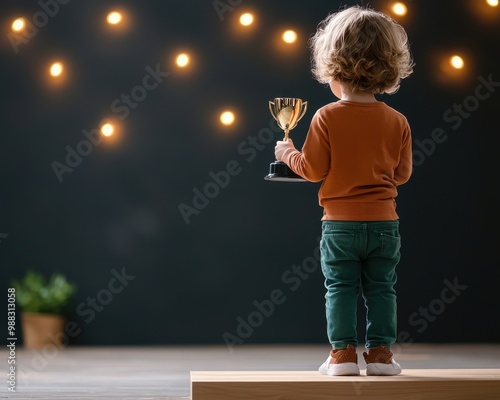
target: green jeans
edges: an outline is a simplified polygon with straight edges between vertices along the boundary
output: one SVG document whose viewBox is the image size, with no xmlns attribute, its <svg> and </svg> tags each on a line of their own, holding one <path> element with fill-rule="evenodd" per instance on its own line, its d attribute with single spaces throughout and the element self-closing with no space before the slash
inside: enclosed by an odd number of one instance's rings
<svg viewBox="0 0 500 400">
<path fill-rule="evenodd" d="M 397 320 L 396 311 L 396 295 L 394 287 L 397 278 L 395 269 L 400 259 L 401 239 L 399 233 L 399 221 L 390 221 L 363 222 L 353 221 L 322 221 L 322 237 L 320 245 L 322 270 L 325 277 L 327 333 L 329 341 L 334 349 L 344 348 L 348 345 L 357 346 L 357 300 L 361 290 L 366 308 L 366 347 L 371 348 L 383 345 L 389 347 L 396 339 Z"/>
</svg>

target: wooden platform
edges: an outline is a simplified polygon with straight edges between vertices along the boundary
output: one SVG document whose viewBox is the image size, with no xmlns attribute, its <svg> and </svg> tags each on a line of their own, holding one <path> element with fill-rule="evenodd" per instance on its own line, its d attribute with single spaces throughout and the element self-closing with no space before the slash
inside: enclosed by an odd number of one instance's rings
<svg viewBox="0 0 500 400">
<path fill-rule="evenodd" d="M 440 400 L 457 399 L 500 400 L 500 369 L 405 369 L 402 375 L 391 377 L 369 377 L 362 371 L 360 377 L 332 377 L 322 375 L 315 371 L 191 371 L 191 400 L 197 400 L 282 400 L 365 399 L 376 400 L 405 399 L 436 399 Z"/>
</svg>

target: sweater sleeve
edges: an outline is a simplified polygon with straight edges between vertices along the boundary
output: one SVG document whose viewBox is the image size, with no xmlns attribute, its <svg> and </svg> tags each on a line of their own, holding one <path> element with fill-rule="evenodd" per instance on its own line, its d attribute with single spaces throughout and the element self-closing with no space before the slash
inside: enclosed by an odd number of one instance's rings
<svg viewBox="0 0 500 400">
<path fill-rule="evenodd" d="M 328 173 L 330 165 L 330 146 L 327 126 L 319 111 L 313 117 L 305 142 L 301 152 L 296 150 L 286 151 L 282 159 L 295 173 L 312 182 L 317 182 L 322 180 Z"/>
<path fill-rule="evenodd" d="M 411 131 L 409 126 L 407 122 L 403 133 L 403 139 L 401 151 L 400 156 L 400 160 L 399 164 L 396 168 L 394 173 L 394 177 L 395 181 L 398 186 L 403 184 L 407 182 L 411 176 L 412 170 L 412 148 Z"/>
</svg>

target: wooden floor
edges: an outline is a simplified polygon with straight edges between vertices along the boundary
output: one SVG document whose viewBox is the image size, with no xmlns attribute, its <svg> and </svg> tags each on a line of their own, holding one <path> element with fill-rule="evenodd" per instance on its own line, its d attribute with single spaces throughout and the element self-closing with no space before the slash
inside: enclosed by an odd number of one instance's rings
<svg viewBox="0 0 500 400">
<path fill-rule="evenodd" d="M 307 345 L 288 346 L 239 346 L 231 353 L 223 346 L 192 346 L 127 348 L 68 348 L 58 351 L 40 351 L 16 350 L 17 380 L 16 394 L 8 392 L 6 380 L 2 377 L 0 385 L 0 398 L 31 399 L 43 400 L 48 399 L 114 399 L 118 400 L 133 399 L 190 399 L 190 371 L 282 371 L 306 371 L 315 380 L 317 367 L 327 358 L 329 346 Z M 411 344 L 395 351 L 404 373 L 415 369 L 500 369 L 500 344 L 490 345 L 433 345 Z M 5 378 L 8 354 L 6 347 L 0 353 L 0 375 Z M 353 379 L 368 379 L 367 376 Z M 362 348 L 357 350 L 361 357 Z M 418 399 L 412 391 L 412 398 Z M 290 372 L 291 377 L 298 372 Z M 360 367 L 365 368 L 361 360 Z"/>
</svg>

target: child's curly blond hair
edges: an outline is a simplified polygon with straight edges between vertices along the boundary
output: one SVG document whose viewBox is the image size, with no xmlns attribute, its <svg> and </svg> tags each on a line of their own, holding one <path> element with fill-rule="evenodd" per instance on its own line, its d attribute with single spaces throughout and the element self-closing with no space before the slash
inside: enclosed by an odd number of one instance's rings
<svg viewBox="0 0 500 400">
<path fill-rule="evenodd" d="M 376 94 L 381 93 L 394 93 L 398 90 L 401 79 L 408 77 L 413 71 L 413 62 L 409 47 L 408 38 L 404 28 L 391 18 L 384 14 L 370 9 L 355 6 L 330 15 L 320 24 L 316 33 L 311 39 L 310 43 L 312 48 L 313 64 L 312 71 L 316 79 L 322 83 L 329 83 L 333 80 L 349 85 L 354 92 L 360 92 Z"/>
</svg>

